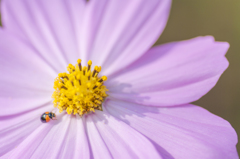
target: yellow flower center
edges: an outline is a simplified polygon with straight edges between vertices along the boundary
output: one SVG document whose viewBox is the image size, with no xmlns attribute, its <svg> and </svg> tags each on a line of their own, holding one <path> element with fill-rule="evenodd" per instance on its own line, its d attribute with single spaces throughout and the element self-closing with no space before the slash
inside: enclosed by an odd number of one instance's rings
<svg viewBox="0 0 240 159">
<path fill-rule="evenodd" d="M 54 88 L 55 90 L 52 96 L 53 100 L 54 107 L 58 107 L 60 114 L 64 110 L 69 114 L 78 114 L 81 116 L 89 112 L 95 112 L 95 109 L 102 110 L 102 104 L 107 96 L 106 92 L 108 89 L 102 83 L 107 80 L 107 76 L 98 77 L 98 75 L 101 70 L 101 66 L 95 66 L 93 71 L 91 71 L 92 62 L 90 59 L 87 66 L 82 67 L 80 58 L 79 58 L 75 67 L 71 63 L 67 68 L 69 73 L 63 72 L 65 73 L 59 73 L 57 77 L 54 82 Z"/>
</svg>

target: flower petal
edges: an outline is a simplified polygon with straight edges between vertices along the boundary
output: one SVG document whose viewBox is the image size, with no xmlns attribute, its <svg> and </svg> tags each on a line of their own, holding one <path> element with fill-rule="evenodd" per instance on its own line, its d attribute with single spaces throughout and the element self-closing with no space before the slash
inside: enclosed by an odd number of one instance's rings
<svg viewBox="0 0 240 159">
<path fill-rule="evenodd" d="M 31 111 L 47 106 L 49 106 L 53 109 L 53 105 L 51 102 L 50 104 L 51 96 L 50 94 L 49 97 L 45 97 L 39 98 L 41 97 L 29 98 L 15 98 L 8 97 L 10 98 L 4 98 L 0 97 L 0 117 L 11 116 L 17 115 Z M 48 108 L 48 110 L 45 111 L 52 111 Z"/>
<path fill-rule="evenodd" d="M 210 159 L 214 158 L 223 159 L 228 158 L 237 159 L 238 155 L 236 149 L 237 137 L 236 133 L 229 123 L 221 118 L 212 114 L 203 108 L 189 104 L 176 107 L 169 107 L 165 108 L 161 107 L 151 107 L 120 101 L 109 100 L 104 108 L 113 116 L 123 121 L 150 139 L 154 143 L 161 155 L 165 158 L 192 159 Z"/>
<path fill-rule="evenodd" d="M 171 4 L 171 0 L 152 0 L 148 1 L 144 0 L 131 0 L 133 1 L 125 0 L 90 0 L 89 6 L 90 10 L 85 15 L 86 22 L 83 24 L 87 30 L 84 31 L 88 34 L 85 38 L 87 40 L 88 52 L 86 59 L 92 59 L 93 63 L 102 66 L 102 74 L 108 75 L 116 71 L 125 67 L 140 56 L 154 44 L 165 27 L 169 13 Z"/>
<path fill-rule="evenodd" d="M 96 127 L 95 122 L 91 119 L 93 118 L 88 117 L 86 120 L 86 124 L 87 132 L 89 140 L 89 144 L 90 143 L 93 156 L 94 159 L 104 158 L 105 159 L 109 159 L 113 158 L 110 151 L 109 150 L 103 139 L 99 133 L 98 129 Z"/>
<path fill-rule="evenodd" d="M 36 119 L 34 118 L 39 117 L 39 121 L 40 120 L 40 116 L 45 112 L 47 111 L 51 111 L 53 107 L 51 103 L 48 103 L 48 104 L 38 107 L 34 109 L 29 109 L 31 110 L 25 111 L 26 112 L 20 110 L 19 109 L 19 113 L 15 114 L 11 114 L 7 112 L 4 115 L 5 109 L 9 110 L 8 107 L 4 108 L 0 107 L 1 111 L 0 122 L 0 131 L 5 130 L 3 129 L 9 128 L 25 121 L 29 120 L 29 118 Z M 0 102 L 2 106 L 2 102 L 0 100 Z M 9 114 L 11 115 L 5 115 L 8 114 Z M 16 113 L 15 110 L 14 113 Z M 20 112 L 21 111 L 21 114 Z"/>
<path fill-rule="evenodd" d="M 30 134 L 25 137 L 27 138 L 10 152 L 12 152 L 9 156 L 9 158 L 31 158 L 32 154 L 33 154 L 35 149 L 36 149 L 36 146 L 40 145 L 41 142 L 47 134 L 49 130 L 50 131 L 52 127 L 52 125 L 47 124 L 43 124 L 41 125 L 40 125 Z M 51 145 L 54 145 L 50 143 L 48 143 Z"/>
<path fill-rule="evenodd" d="M 10 151 L 5 154 L 1 156 L 0 155 L 1 159 L 9 159 L 9 157 L 13 152 L 13 150 Z"/>
<path fill-rule="evenodd" d="M 2 14 L 3 24 L 6 31 L 13 33 L 20 36 L 27 41 L 32 43 L 37 52 L 39 52 L 47 62 L 51 64 L 57 72 L 62 72 L 68 64 L 76 61 L 82 53 L 81 54 L 80 49 L 79 43 L 81 43 L 80 39 L 81 35 L 79 31 L 81 28 L 81 22 L 86 5 L 86 1 L 82 0 L 53 0 L 49 1 L 29 0 L 4 0 L 1 2 L 2 8 Z"/>
<path fill-rule="evenodd" d="M 28 110 L 35 109 L 51 101 L 51 97 L 53 90 L 52 86 L 54 81 L 55 72 L 39 55 L 35 53 L 30 44 L 26 43 L 18 38 L 11 35 L 0 29 L 0 70 L 1 74 L 0 79 L 0 110 L 0 116 L 5 116 L 20 113 Z"/>
<path fill-rule="evenodd" d="M 0 84 L 1 91 L 0 94 L 1 96 L 5 95 L 9 96 L 12 95 L 16 95 L 21 96 L 25 91 L 29 95 L 35 94 L 39 92 L 38 96 L 52 90 L 52 84 L 54 80 L 54 73 L 52 69 L 41 58 L 38 54 L 36 54 L 29 44 L 11 35 L 0 29 L 0 73 L 1 71 Z M 35 91 L 35 93 L 32 92 Z"/>
<path fill-rule="evenodd" d="M 63 144 L 62 149 L 62 153 L 58 155 L 61 156 L 62 156 L 63 159 L 66 158 L 90 158 L 90 151 L 89 144 L 87 138 L 85 127 L 85 121 L 81 118 L 78 116 L 71 116 L 71 121 L 70 126 L 68 130 L 68 133 L 65 138 L 65 142 Z"/>
<path fill-rule="evenodd" d="M 52 128 L 47 134 L 43 140 L 41 141 L 39 145 L 35 146 L 38 149 L 35 149 L 33 154 L 32 157 L 33 158 L 57 158 L 61 150 L 61 146 L 65 143 L 64 142 L 70 123 L 70 118 L 66 115 L 62 117 L 61 120 L 54 121 L 54 123 L 59 123 L 52 127 Z"/>
<path fill-rule="evenodd" d="M 40 158 L 44 157 L 49 158 L 89 158 L 90 153 L 89 152 L 88 144 L 86 139 L 84 127 L 81 118 L 73 116 L 64 115 L 60 120 L 61 121 L 57 121 L 47 124 L 43 124 L 24 140 L 14 151 L 11 156 L 13 158 Z"/>
<path fill-rule="evenodd" d="M 0 130 L 0 134 L 1 138 L 0 139 L 0 154 L 1 158 L 12 154 L 12 151 L 30 134 L 40 125 L 41 125 L 40 118 L 43 112 L 48 111 L 53 107 L 51 105 L 47 105 L 36 109 L 18 114 L 12 115 L 10 115 L 0 116 L 0 126 L 1 124 Z M 0 109 L 4 111 L 4 108 Z M 1 155 L 5 154 L 4 155 L 4 156 Z"/>
<path fill-rule="evenodd" d="M 160 158 L 162 157 L 158 155 L 156 150 L 152 144 L 142 135 L 121 121 L 116 119 L 110 115 L 105 111 L 96 111 L 95 113 L 86 117 L 87 121 L 87 125 L 91 125 L 92 128 L 94 122 L 95 128 L 91 130 L 93 130 L 98 131 L 100 135 L 96 141 L 95 141 L 99 146 L 100 140 L 103 146 L 105 143 L 112 156 L 112 158 L 119 158 L 120 155 L 122 159 L 123 158 Z M 108 153 L 107 152 L 107 157 L 110 157 Z M 103 139 L 104 143 L 101 141 Z M 90 145 L 93 146 L 94 143 Z M 97 153 L 100 154 L 100 152 Z"/>
<path fill-rule="evenodd" d="M 127 0 L 117 0 L 113 1 L 107 0 L 92 0 L 88 2 L 84 0 L 53 0 L 49 1 L 27 0 L 3 0 L 2 5 L 2 16 L 4 28 L 8 31 L 18 35 L 22 37 L 33 44 L 34 48 L 39 52 L 48 63 L 53 64 L 52 67 L 60 73 L 68 63 L 74 63 L 78 57 L 83 58 L 83 63 L 86 63 L 89 58 L 93 60 L 94 64 L 101 65 L 103 69 L 103 73 L 107 75 L 117 70 L 125 67 L 140 56 L 153 45 L 163 30 L 166 24 L 170 10 L 171 0 L 153 0 L 149 1 L 141 0 L 135 0 L 130 2 Z"/>
<path fill-rule="evenodd" d="M 35 118 L 30 118 L 15 125 L 0 131 L 0 137 L 1 135 L 0 142 L 0 156 L 1 156 L 13 149 L 17 146 L 32 132 L 39 126 L 41 122 L 34 117 Z"/>
<path fill-rule="evenodd" d="M 106 83 L 110 97 L 131 101 L 147 105 L 156 106 L 168 106 L 179 105 L 189 103 L 197 100 L 207 93 L 216 83 L 223 72 L 228 66 L 228 62 L 224 56 L 229 47 L 229 44 L 225 42 L 215 42 L 212 36 L 208 36 L 206 37 L 199 37 L 185 41 L 169 43 L 154 48 L 149 51 L 125 70 L 109 77 L 109 81 Z"/>
</svg>

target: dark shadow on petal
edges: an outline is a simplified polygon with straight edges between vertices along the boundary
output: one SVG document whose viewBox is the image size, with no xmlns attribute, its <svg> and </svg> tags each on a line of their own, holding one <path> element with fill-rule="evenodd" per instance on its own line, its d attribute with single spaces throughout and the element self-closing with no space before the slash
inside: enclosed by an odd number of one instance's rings
<svg viewBox="0 0 240 159">
<path fill-rule="evenodd" d="M 120 83 L 115 81 L 111 81 L 111 83 L 109 83 L 106 85 L 108 88 L 108 84 L 109 86 L 114 85 L 114 89 L 113 87 L 109 92 L 107 92 L 111 98 L 111 94 L 116 94 L 113 96 L 117 97 L 119 96 L 120 98 L 119 99 L 125 100 L 128 101 L 128 99 L 132 99 L 130 100 L 137 103 L 140 103 L 145 100 L 149 100 L 151 98 L 147 96 L 140 96 L 140 94 L 136 92 L 132 91 L 126 93 L 125 91 L 124 93 L 124 89 L 131 90 L 132 85 L 127 83 Z M 124 98 L 125 99 L 121 98 L 121 94 L 125 94 L 123 95 L 129 94 L 129 96 L 124 96 Z M 117 92 L 117 94 L 113 93 L 116 92 Z"/>
<path fill-rule="evenodd" d="M 157 151 L 161 156 L 162 157 L 164 158 L 162 159 L 175 159 L 172 155 L 159 145 L 152 140 L 145 136 L 150 142 L 151 140 L 151 142 L 156 149 Z"/>
</svg>

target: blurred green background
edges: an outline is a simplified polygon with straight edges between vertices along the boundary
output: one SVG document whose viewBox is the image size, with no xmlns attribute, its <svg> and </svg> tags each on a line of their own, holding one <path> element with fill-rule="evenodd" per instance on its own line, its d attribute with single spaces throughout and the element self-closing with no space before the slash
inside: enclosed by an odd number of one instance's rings
<svg viewBox="0 0 240 159">
<path fill-rule="evenodd" d="M 205 108 L 211 112 L 229 121 L 240 136 L 240 65 L 240 0 L 200 0 L 196 1 L 190 0 L 173 0 L 171 12 L 167 27 L 155 45 L 173 41 L 177 41 L 191 38 L 203 35 L 213 35 L 217 41 L 226 41 L 230 43 L 230 48 L 226 56 L 230 64 L 228 69 L 224 73 L 215 87 L 206 95 L 194 103 Z M 240 153 L 240 143 L 237 147 Z"/>
</svg>

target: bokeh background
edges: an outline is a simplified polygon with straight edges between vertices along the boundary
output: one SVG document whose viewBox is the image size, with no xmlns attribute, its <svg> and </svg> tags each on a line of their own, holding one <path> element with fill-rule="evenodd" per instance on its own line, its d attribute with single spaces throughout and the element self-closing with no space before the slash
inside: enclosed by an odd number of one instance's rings
<svg viewBox="0 0 240 159">
<path fill-rule="evenodd" d="M 221 77 L 216 86 L 207 94 L 203 98 L 193 103 L 205 108 L 211 112 L 229 121 L 240 136 L 240 65 L 240 0 L 200 0 L 196 1 L 190 0 L 173 0 L 173 2 L 170 17 L 166 29 L 155 44 L 156 45 L 168 42 L 177 41 L 188 39 L 198 36 L 207 35 L 213 35 L 217 41 L 226 41 L 230 43 L 230 48 L 226 56 L 230 63 L 229 67 Z M 240 144 L 237 145 L 238 152 L 240 152 Z"/>
<path fill-rule="evenodd" d="M 196 1 L 190 0 L 173 0 L 173 2 L 170 17 L 166 29 L 156 43 L 156 45 L 168 42 L 189 39 L 197 36 L 208 35 L 213 35 L 217 41 L 226 41 L 230 43 L 230 48 L 226 56 L 230 64 L 228 69 L 224 73 L 215 87 L 207 94 L 199 100 L 193 103 L 205 108 L 211 112 L 229 121 L 240 136 L 240 0 L 200 0 Z M 237 147 L 240 153 L 240 143 Z"/>
</svg>

